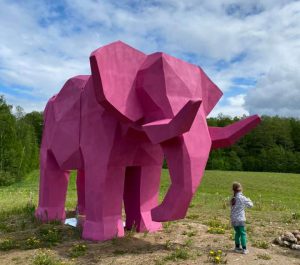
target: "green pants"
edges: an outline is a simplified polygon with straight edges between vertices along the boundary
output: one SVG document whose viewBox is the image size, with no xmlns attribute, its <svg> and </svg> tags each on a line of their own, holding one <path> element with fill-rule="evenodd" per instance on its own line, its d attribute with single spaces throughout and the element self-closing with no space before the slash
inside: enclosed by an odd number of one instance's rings
<svg viewBox="0 0 300 265">
<path fill-rule="evenodd" d="M 241 244 L 242 246 L 242 248 L 246 249 L 246 245 L 247 241 L 245 227 L 243 226 L 234 226 L 235 234 L 235 241 L 236 247 L 240 247 Z"/>
</svg>

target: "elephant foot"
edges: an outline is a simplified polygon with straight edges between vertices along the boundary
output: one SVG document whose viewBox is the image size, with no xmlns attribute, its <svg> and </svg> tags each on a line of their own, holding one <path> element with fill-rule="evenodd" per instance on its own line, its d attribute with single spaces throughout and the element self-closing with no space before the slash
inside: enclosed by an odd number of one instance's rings
<svg viewBox="0 0 300 265">
<path fill-rule="evenodd" d="M 38 207 L 36 210 L 35 214 L 36 218 L 37 218 L 43 222 L 53 221 L 58 220 L 62 221 L 63 220 L 66 218 L 66 215 L 64 207 Z"/>
<path fill-rule="evenodd" d="M 185 218 L 186 214 L 186 209 L 177 207 L 178 208 L 172 207 L 174 208 L 169 208 L 165 206 L 161 205 L 160 205 L 151 210 L 152 219 L 158 222 L 162 222 L 179 220 Z"/>
<path fill-rule="evenodd" d="M 126 220 L 126 228 L 127 230 L 131 230 L 134 228 L 135 228 L 137 232 L 155 232 L 161 230 L 162 230 L 162 225 L 160 222 L 156 222 L 152 220 L 151 213 L 150 211 L 146 211 L 148 212 L 143 212 L 141 213 L 141 217 L 138 221 L 136 220 Z"/>
<path fill-rule="evenodd" d="M 122 219 L 119 217 L 108 217 L 110 218 L 105 218 L 105 222 L 103 221 L 96 222 L 87 220 L 84 222 L 82 238 L 87 240 L 98 241 L 103 241 L 112 239 L 118 237 L 123 237 L 124 235 L 124 231 Z"/>
</svg>

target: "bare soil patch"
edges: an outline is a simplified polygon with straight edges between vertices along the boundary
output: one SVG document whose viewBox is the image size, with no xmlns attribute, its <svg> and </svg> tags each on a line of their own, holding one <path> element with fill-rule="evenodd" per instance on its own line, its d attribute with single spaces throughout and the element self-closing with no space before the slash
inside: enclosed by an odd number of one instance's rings
<svg viewBox="0 0 300 265">
<path fill-rule="evenodd" d="M 162 264 L 211 264 L 208 258 L 209 250 L 221 250 L 223 254 L 223 259 L 229 264 L 235 265 L 236 264 L 272 264 L 276 265 L 295 264 L 300 265 L 300 251 L 287 249 L 274 245 L 268 240 L 268 249 L 260 249 L 261 246 L 253 247 L 251 242 L 248 243 L 249 249 L 249 254 L 245 255 L 233 252 L 234 243 L 232 239 L 232 230 L 226 229 L 224 234 L 211 234 L 207 232 L 209 227 L 191 219 L 183 221 L 166 224 L 164 230 L 156 233 L 140 233 L 128 232 L 124 238 L 117 238 L 109 241 L 96 243 L 84 241 L 79 239 L 62 242 L 58 245 L 51 248 L 47 253 L 55 260 L 60 264 L 139 264 L 148 265 L 153 264 L 157 265 Z M 17 264 L 34 264 L 35 257 L 43 250 L 38 249 L 30 250 L 18 250 L 0 251 L 0 264 L 6 265 Z M 82 244 L 86 245 L 86 252 L 81 256 L 74 258 L 70 257 L 70 250 L 74 244 Z M 269 227 L 260 227 L 252 230 L 252 234 L 257 235 L 270 234 Z"/>
</svg>

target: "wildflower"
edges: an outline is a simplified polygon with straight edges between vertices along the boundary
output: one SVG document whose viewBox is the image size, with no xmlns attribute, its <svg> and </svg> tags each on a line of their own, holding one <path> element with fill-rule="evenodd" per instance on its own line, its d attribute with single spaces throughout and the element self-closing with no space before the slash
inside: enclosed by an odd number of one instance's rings
<svg viewBox="0 0 300 265">
<path fill-rule="evenodd" d="M 215 253 L 212 249 L 209 253 L 212 257 Z"/>
</svg>

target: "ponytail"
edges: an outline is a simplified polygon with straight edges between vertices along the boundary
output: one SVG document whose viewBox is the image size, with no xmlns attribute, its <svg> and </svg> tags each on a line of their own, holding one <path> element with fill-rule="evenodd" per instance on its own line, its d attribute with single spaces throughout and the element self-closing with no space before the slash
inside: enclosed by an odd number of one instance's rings
<svg viewBox="0 0 300 265">
<path fill-rule="evenodd" d="M 234 195 L 231 200 L 231 206 L 234 206 L 236 203 L 236 199 L 235 197 L 236 193 L 240 192 L 241 190 L 242 192 L 242 185 L 240 183 L 236 182 L 235 181 L 232 185 L 232 189 L 234 193 Z"/>
<path fill-rule="evenodd" d="M 235 197 L 232 197 L 231 202 L 231 206 L 234 206 L 236 202 L 236 201 Z"/>
</svg>

